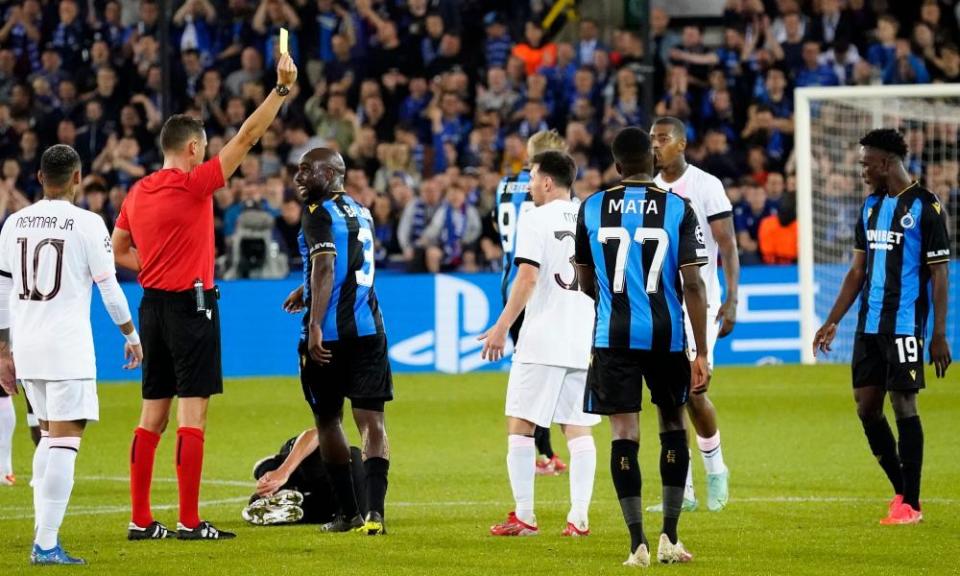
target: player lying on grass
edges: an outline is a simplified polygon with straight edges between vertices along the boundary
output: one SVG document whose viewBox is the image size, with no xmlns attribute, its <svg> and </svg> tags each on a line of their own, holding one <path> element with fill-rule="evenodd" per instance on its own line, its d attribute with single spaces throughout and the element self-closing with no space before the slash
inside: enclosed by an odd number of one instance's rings
<svg viewBox="0 0 960 576">
<path fill-rule="evenodd" d="M 242 512 L 243 519 L 254 525 L 269 525 L 295 523 L 327 523 L 334 519 L 340 508 L 339 502 L 331 487 L 330 478 L 319 451 L 317 428 L 310 428 L 285 442 L 277 454 L 262 459 L 254 465 L 253 474 L 257 482 L 256 492 Z M 360 448 L 351 447 L 351 471 L 361 513 L 367 514 L 365 491 L 366 481 Z"/>
</svg>

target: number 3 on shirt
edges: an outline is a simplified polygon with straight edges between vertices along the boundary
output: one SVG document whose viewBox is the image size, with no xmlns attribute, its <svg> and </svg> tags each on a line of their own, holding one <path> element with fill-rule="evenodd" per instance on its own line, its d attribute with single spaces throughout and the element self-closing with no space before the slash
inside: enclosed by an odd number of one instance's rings
<svg viewBox="0 0 960 576">
<path fill-rule="evenodd" d="M 917 338 L 912 336 L 897 338 L 895 341 L 897 347 L 900 363 L 914 363 L 918 361 L 919 357 L 919 350 Z"/>
<path fill-rule="evenodd" d="M 360 227 L 357 231 L 357 239 L 363 244 L 363 265 L 361 269 L 357 270 L 355 274 L 357 285 L 369 287 L 373 285 L 375 270 L 375 245 L 372 232 L 369 228 Z"/>
<path fill-rule="evenodd" d="M 636 229 L 632 240 L 642 245 L 648 241 L 656 241 L 656 249 L 648 273 L 646 288 L 646 293 L 657 293 L 659 289 L 660 275 L 670 239 L 663 228 L 641 228 Z M 612 240 L 617 242 L 617 250 L 615 264 L 615 271 L 612 288 L 615 293 L 623 293 L 625 286 L 625 269 L 631 245 L 631 238 L 627 229 L 620 227 L 601 227 L 598 232 L 598 240 L 605 245 Z"/>
</svg>

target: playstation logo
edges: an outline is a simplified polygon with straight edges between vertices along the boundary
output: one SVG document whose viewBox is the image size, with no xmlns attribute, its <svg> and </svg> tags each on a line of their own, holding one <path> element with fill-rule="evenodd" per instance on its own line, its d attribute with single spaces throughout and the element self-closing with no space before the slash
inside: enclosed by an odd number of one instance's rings
<svg viewBox="0 0 960 576">
<path fill-rule="evenodd" d="M 488 326 L 491 317 L 490 302 L 483 289 L 472 282 L 452 276 L 440 274 L 434 277 L 435 299 L 434 329 L 422 332 L 390 347 L 389 356 L 393 362 L 430 369 L 445 373 L 462 373 L 472 371 L 489 364 L 480 357 L 482 344 L 476 339 Z M 507 355 L 512 354 L 512 347 L 508 341 Z"/>
</svg>

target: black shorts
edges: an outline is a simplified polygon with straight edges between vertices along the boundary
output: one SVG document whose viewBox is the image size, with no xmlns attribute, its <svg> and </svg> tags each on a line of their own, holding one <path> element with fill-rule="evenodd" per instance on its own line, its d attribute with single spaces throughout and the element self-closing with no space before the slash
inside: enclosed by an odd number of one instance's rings
<svg viewBox="0 0 960 576">
<path fill-rule="evenodd" d="M 221 356 L 220 322 L 216 290 L 205 291 L 206 311 L 198 311 L 193 292 L 173 292 L 145 289 L 139 311 L 140 329 L 144 354 L 142 378 L 142 399 L 165 399 L 175 397 L 207 397 L 223 392 Z"/>
<path fill-rule="evenodd" d="M 684 405 L 688 399 L 691 379 L 691 367 L 685 352 L 654 352 L 645 350 L 594 348 L 587 376 L 587 384 L 584 402 L 584 412 L 601 415 L 640 412 L 642 402 L 642 388 L 644 381 L 650 392 L 652 403 L 663 408 L 672 408 Z"/>
<path fill-rule="evenodd" d="M 890 391 L 916 391 L 925 388 L 923 339 L 911 336 L 856 333 L 854 341 L 852 368 L 853 387 L 881 386 Z"/>
<path fill-rule="evenodd" d="M 316 416 L 328 418 L 340 414 L 345 398 L 350 398 L 353 408 L 382 411 L 384 403 L 393 399 L 392 373 L 387 354 L 387 338 L 383 334 L 326 342 L 322 345 L 332 353 L 330 364 L 320 364 L 312 360 L 307 351 L 307 343 L 302 340 L 299 347 L 300 365 L 300 377 L 304 396 Z"/>
</svg>

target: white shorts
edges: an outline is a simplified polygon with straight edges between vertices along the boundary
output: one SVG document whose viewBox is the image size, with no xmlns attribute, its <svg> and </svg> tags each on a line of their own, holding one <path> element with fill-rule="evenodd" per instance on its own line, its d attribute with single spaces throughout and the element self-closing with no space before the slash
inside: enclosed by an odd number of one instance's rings
<svg viewBox="0 0 960 576">
<path fill-rule="evenodd" d="M 707 353 L 708 367 L 712 372 L 714 361 L 714 350 L 721 324 L 715 321 L 717 315 L 719 311 L 719 307 L 708 307 L 707 312 L 707 343 L 708 349 Z M 688 357 L 692 362 L 696 355 L 697 351 L 691 321 L 690 323 L 689 315 L 685 313 L 685 323 L 688 351 Z"/>
<path fill-rule="evenodd" d="M 96 387 L 96 381 L 91 379 L 84 380 L 21 380 L 22 384 L 36 416 L 39 420 L 62 422 L 66 421 L 87 420 L 95 421 L 99 420 L 99 404 Z"/>
<path fill-rule="evenodd" d="M 514 417 L 532 422 L 541 427 L 548 427 L 553 423 L 583 426 L 594 426 L 600 422 L 600 416 L 584 413 L 583 408 L 586 383 L 587 370 L 518 362 L 514 362 L 511 369 L 508 383 L 505 414 Z"/>
</svg>

